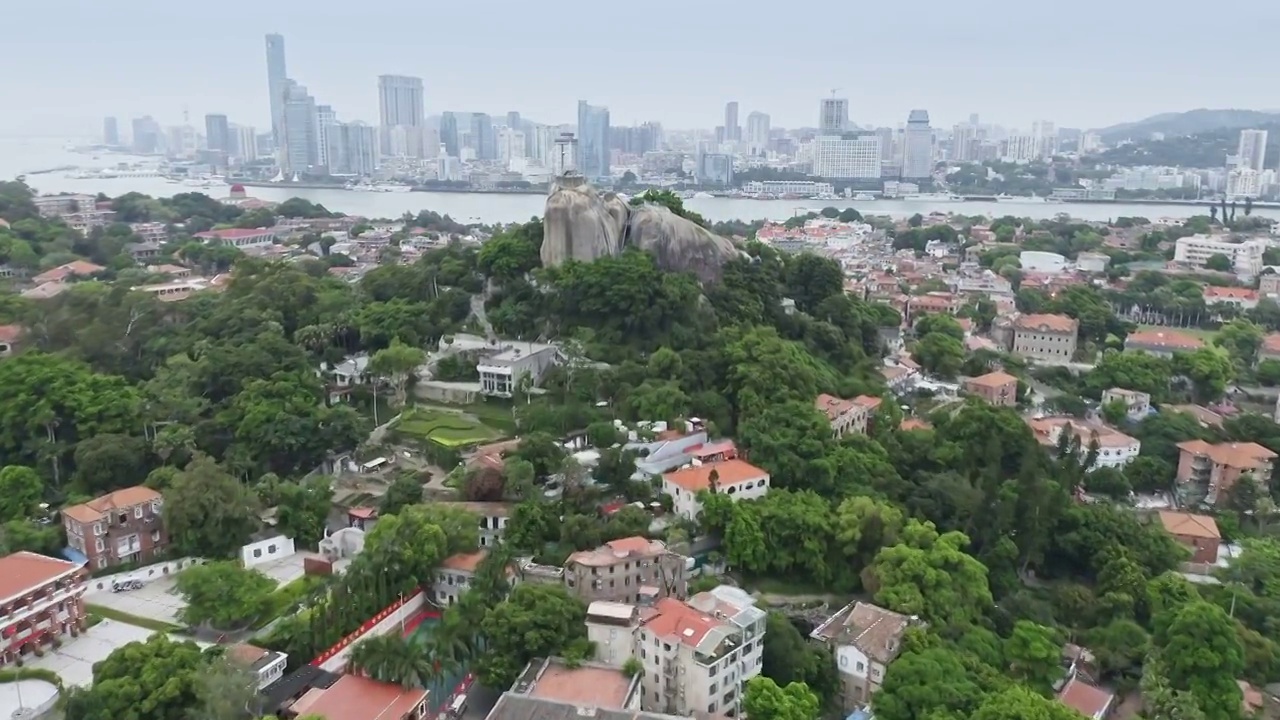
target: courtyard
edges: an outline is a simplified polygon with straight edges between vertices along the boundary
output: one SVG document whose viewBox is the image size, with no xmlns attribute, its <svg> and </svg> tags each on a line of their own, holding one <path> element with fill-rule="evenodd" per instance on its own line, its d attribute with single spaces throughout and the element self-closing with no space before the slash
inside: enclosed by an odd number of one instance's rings
<svg viewBox="0 0 1280 720">
<path fill-rule="evenodd" d="M 60 676 L 66 686 L 89 686 L 92 682 L 92 669 L 94 664 L 106 658 L 114 650 L 132 642 L 145 642 L 154 632 L 148 629 L 109 619 L 97 623 L 77 638 L 64 637 L 62 647 L 46 649 L 44 657 L 28 657 L 25 666 L 50 670 Z"/>
<path fill-rule="evenodd" d="M 442 674 L 436 678 L 425 688 L 429 692 L 428 701 L 431 712 L 437 712 L 448 706 L 456 692 L 461 689 L 467 674 L 465 670 L 457 670 Z M 439 614 L 427 613 L 417 620 L 417 625 L 408 631 L 411 640 L 417 643 L 426 643 L 440 624 Z"/>
<path fill-rule="evenodd" d="M 179 626 L 183 625 L 178 613 L 187 605 L 176 589 L 176 574 L 159 576 L 149 580 L 145 580 L 142 589 L 114 592 L 109 589 L 91 593 L 85 599 L 90 608 L 97 606 L 113 610 L 133 616 Z"/>
</svg>

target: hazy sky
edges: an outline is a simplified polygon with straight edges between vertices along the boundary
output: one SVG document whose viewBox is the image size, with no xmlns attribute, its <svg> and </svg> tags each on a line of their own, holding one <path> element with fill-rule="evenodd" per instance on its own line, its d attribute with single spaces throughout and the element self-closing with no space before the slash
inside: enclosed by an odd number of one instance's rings
<svg viewBox="0 0 1280 720">
<path fill-rule="evenodd" d="M 770 113 L 775 126 L 816 125 L 818 99 L 840 87 L 856 123 L 897 124 L 915 107 L 928 109 L 936 126 L 947 127 L 977 111 L 984 121 L 1025 128 L 1039 118 L 1067 127 L 1096 127 L 1161 112 L 1201 107 L 1280 108 L 1276 66 L 1280 3 L 1273 0 L 1217 0 L 1210 8 L 1185 0 L 1086 0 L 1044 4 L 1020 0 L 953 0 L 764 2 L 760 0 L 555 0 L 372 0 L 218 0 L 212 3 L 171 0 L 0 0 L 5 60 L 0 79 L 0 134 L 98 134 L 104 114 L 117 115 L 126 134 L 129 117 L 151 113 L 164 125 L 180 123 L 184 106 L 198 127 L 206 112 L 223 112 L 237 123 L 268 126 L 264 33 L 285 35 L 289 74 L 343 119 L 377 123 L 376 77 L 381 73 L 422 76 L 428 115 L 450 110 L 502 113 L 512 109 L 542 122 L 575 122 L 578 98 L 609 106 L 614 125 L 657 119 L 670 129 L 720 125 L 726 100 L 740 101 L 740 123 L 753 109 Z"/>
</svg>

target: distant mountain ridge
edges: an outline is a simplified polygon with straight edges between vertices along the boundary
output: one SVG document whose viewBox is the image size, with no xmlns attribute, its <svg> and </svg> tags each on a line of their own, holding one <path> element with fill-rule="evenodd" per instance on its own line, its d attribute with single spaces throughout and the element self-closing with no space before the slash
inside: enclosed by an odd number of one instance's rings
<svg viewBox="0 0 1280 720">
<path fill-rule="evenodd" d="M 1154 133 L 1163 133 L 1167 136 L 1193 135 L 1216 130 L 1232 130 L 1280 124 L 1280 112 L 1234 109 L 1196 109 L 1184 112 L 1161 113 L 1135 122 L 1123 123 L 1096 130 L 1104 142 L 1110 143 L 1127 139 L 1146 140 Z"/>
</svg>

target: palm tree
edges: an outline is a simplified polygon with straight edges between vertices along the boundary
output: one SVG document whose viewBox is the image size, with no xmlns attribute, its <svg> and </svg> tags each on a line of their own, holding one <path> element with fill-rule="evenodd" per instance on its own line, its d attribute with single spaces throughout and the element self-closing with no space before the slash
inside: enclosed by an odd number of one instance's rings
<svg viewBox="0 0 1280 720">
<path fill-rule="evenodd" d="M 389 634 L 361 640 L 352 650 L 349 662 L 350 666 L 360 670 L 367 676 L 383 682 L 398 684 L 407 689 L 426 686 L 437 674 L 437 665 L 416 643 L 397 634 Z"/>
</svg>

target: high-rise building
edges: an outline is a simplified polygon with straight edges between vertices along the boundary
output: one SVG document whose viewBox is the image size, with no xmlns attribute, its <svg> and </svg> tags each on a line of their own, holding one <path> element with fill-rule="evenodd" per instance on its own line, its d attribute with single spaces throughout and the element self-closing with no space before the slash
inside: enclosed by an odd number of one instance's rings
<svg viewBox="0 0 1280 720">
<path fill-rule="evenodd" d="M 733 178 L 733 155 L 726 153 L 700 153 L 697 158 L 697 163 L 695 169 L 695 178 L 700 184 L 723 185 L 731 185 Z"/>
<path fill-rule="evenodd" d="M 1266 158 L 1266 148 L 1268 137 L 1268 130 L 1245 129 L 1240 132 L 1238 151 L 1240 166 L 1251 169 L 1258 173 L 1262 172 L 1264 162 Z"/>
<path fill-rule="evenodd" d="M 749 153 L 755 154 L 764 152 L 769 142 L 770 116 L 762 112 L 751 112 L 747 117 L 746 128 L 746 139 Z"/>
<path fill-rule="evenodd" d="M 902 178 L 918 180 L 931 178 L 933 168 L 933 135 L 927 111 L 917 109 L 910 112 L 904 136 L 902 174 Z"/>
<path fill-rule="evenodd" d="M 283 123 L 283 145 L 278 151 L 282 170 L 286 173 L 296 173 L 305 172 L 319 163 L 317 110 L 315 102 L 304 87 L 290 80 L 287 84 Z"/>
<path fill-rule="evenodd" d="M 328 128 L 326 154 L 329 160 L 329 172 L 342 175 L 370 176 L 379 168 L 379 150 L 378 131 L 373 127 L 361 122 L 335 122 Z"/>
<path fill-rule="evenodd" d="M 256 129 L 251 126 L 233 126 L 231 135 L 234 145 L 232 153 L 241 163 L 250 162 L 259 158 Z"/>
<path fill-rule="evenodd" d="M 895 143 L 896 133 L 894 128 L 886 127 L 879 127 L 874 131 L 880 140 L 882 162 L 892 162 L 895 155 Z"/>
<path fill-rule="evenodd" d="M 578 170 L 579 148 L 579 142 L 573 133 L 562 133 L 554 140 L 551 161 L 552 170 L 555 177 Z"/>
<path fill-rule="evenodd" d="M 1032 134 L 1036 140 L 1036 159 L 1048 160 L 1057 152 L 1058 138 L 1055 124 L 1051 121 L 1038 121 L 1033 124 Z"/>
<path fill-rule="evenodd" d="M 1005 162 L 1025 163 L 1040 158 L 1039 139 L 1035 134 L 1014 133 L 1008 136 L 1005 142 L 1005 150 L 1002 157 Z"/>
<path fill-rule="evenodd" d="M 103 143 L 108 146 L 117 146 L 120 144 L 119 139 L 119 134 L 117 118 L 111 116 L 104 118 L 103 131 Z"/>
<path fill-rule="evenodd" d="M 284 109 L 288 85 L 285 57 L 285 47 L 283 35 L 269 34 L 265 37 L 266 45 L 267 74 L 273 139 L 277 148 L 283 148 L 282 136 L 284 123 Z"/>
<path fill-rule="evenodd" d="M 725 139 L 729 142 L 739 142 L 742 138 L 738 119 L 739 115 L 739 103 L 736 101 L 731 101 L 725 105 Z"/>
<path fill-rule="evenodd" d="M 440 124 L 440 142 L 445 148 L 446 155 L 450 157 L 460 157 L 459 133 L 459 124 L 457 114 L 450 111 L 442 112 Z"/>
<path fill-rule="evenodd" d="M 842 98 L 823 98 L 820 105 L 819 133 L 823 135 L 841 135 L 848 126 L 848 99 Z"/>
<path fill-rule="evenodd" d="M 839 136 L 825 135 L 813 138 L 813 162 L 812 175 L 824 178 L 878 180 L 881 176 L 881 139 L 877 134 L 859 135 L 849 135 Z"/>
<path fill-rule="evenodd" d="M 160 126 L 150 115 L 139 118 L 132 119 L 132 148 L 136 153 L 145 154 L 155 153 L 159 150 L 162 138 Z"/>
<path fill-rule="evenodd" d="M 336 114 L 330 105 L 317 105 L 316 110 L 316 130 L 317 162 L 319 166 L 327 168 L 330 164 L 328 153 L 329 144 L 328 137 L 333 127 L 337 122 Z"/>
<path fill-rule="evenodd" d="M 973 162 L 977 151 L 977 126 L 970 124 L 959 124 L 954 127 L 951 142 L 951 152 L 950 159 L 955 162 Z"/>
<path fill-rule="evenodd" d="M 383 129 L 381 150 L 384 155 L 392 155 L 389 144 L 390 129 L 399 126 L 418 129 L 416 134 L 421 135 L 421 128 L 425 125 L 423 86 L 422 78 L 394 75 L 381 75 L 378 80 L 378 87 L 381 125 Z M 406 131 L 407 136 L 413 132 Z"/>
<path fill-rule="evenodd" d="M 497 139 L 499 160 L 509 167 L 512 160 L 524 158 L 526 144 L 525 133 L 518 129 L 503 126 L 497 133 Z"/>
<path fill-rule="evenodd" d="M 477 160 L 498 160 L 497 138 L 494 125 L 491 116 L 486 113 L 471 113 L 470 131 L 472 138 L 472 146 L 475 150 Z"/>
<path fill-rule="evenodd" d="M 968 124 L 977 128 L 980 124 L 980 117 L 978 113 L 971 113 Z"/>
<path fill-rule="evenodd" d="M 509 129 L 524 131 L 523 121 L 521 115 L 518 111 L 509 111 L 506 116 L 506 124 Z"/>
<path fill-rule="evenodd" d="M 169 157 L 192 158 L 198 149 L 198 140 L 195 128 L 189 125 L 167 127 L 165 150 Z"/>
<path fill-rule="evenodd" d="M 230 154 L 232 144 L 230 129 L 226 115 L 218 114 L 206 114 L 205 119 L 206 148 L 211 151 L 220 152 Z"/>
<path fill-rule="evenodd" d="M 578 108 L 577 140 L 578 144 L 577 169 L 587 178 L 606 178 L 610 176 L 610 153 L 609 149 L 610 119 L 608 107 L 593 106 L 585 101 L 579 101 Z"/>
</svg>

